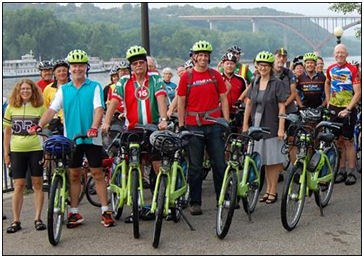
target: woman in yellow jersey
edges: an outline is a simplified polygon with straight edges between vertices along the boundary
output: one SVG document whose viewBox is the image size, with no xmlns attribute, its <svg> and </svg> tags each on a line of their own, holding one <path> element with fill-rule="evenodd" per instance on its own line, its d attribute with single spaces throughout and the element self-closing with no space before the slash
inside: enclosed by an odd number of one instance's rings
<svg viewBox="0 0 364 258">
<path fill-rule="evenodd" d="M 32 125 L 37 124 L 41 116 L 46 110 L 43 104 L 43 97 L 41 91 L 32 80 L 26 79 L 21 79 L 15 86 L 9 99 L 9 104 L 7 108 L 3 119 L 4 137 L 4 162 L 6 166 L 10 167 L 14 185 L 14 190 L 12 198 L 12 205 L 13 221 L 7 229 L 7 233 L 14 233 L 21 229 L 20 217 L 23 201 L 23 192 L 26 182 L 25 178 L 28 166 L 31 173 L 32 184 L 34 192 L 35 212 L 35 219 L 34 224 L 36 230 L 45 230 L 46 226 L 41 219 L 41 213 L 43 205 L 44 197 L 42 189 L 42 181 L 43 169 L 40 163 L 43 157 L 42 142 L 42 137 L 37 135 L 29 135 L 27 131 Z"/>
</svg>

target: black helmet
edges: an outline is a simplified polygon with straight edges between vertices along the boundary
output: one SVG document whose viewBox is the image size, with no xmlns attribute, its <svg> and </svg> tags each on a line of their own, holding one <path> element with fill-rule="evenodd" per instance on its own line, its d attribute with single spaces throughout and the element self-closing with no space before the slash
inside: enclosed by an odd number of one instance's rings
<svg viewBox="0 0 364 258">
<path fill-rule="evenodd" d="M 227 52 L 231 52 L 241 54 L 241 48 L 235 45 L 227 49 Z"/>
<path fill-rule="evenodd" d="M 222 57 L 221 61 L 223 62 L 227 61 L 231 61 L 235 63 L 237 62 L 237 57 L 231 52 L 227 52 L 229 53 L 225 53 Z"/>
<path fill-rule="evenodd" d="M 38 69 L 41 70 L 46 70 L 53 69 L 53 65 L 51 61 L 45 60 L 41 61 L 38 65 Z"/>
<path fill-rule="evenodd" d="M 69 65 L 68 62 L 64 61 L 66 60 L 61 59 L 56 61 L 55 61 L 53 65 L 53 71 L 55 71 L 57 67 L 63 66 L 67 68 L 68 69 L 69 69 Z"/>
</svg>

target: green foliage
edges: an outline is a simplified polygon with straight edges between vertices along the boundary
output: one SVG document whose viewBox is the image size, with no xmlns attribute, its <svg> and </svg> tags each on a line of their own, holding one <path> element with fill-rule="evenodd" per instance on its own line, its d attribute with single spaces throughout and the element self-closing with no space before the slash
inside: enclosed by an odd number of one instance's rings
<svg viewBox="0 0 364 258">
<path fill-rule="evenodd" d="M 341 12 L 344 14 L 352 13 L 356 13 L 360 15 L 362 14 L 362 3 L 334 3 L 336 4 L 332 4 L 329 8 L 331 10 L 339 13 Z M 356 36 L 357 38 L 361 38 L 361 27 L 356 29 Z"/>
<path fill-rule="evenodd" d="M 84 50 L 91 56 L 98 56 L 105 60 L 117 57 L 125 57 L 125 51 L 132 45 L 141 44 L 141 33 L 140 4 L 124 4 L 117 8 L 107 9 L 101 9 L 89 3 L 83 3 L 79 5 L 69 3 L 61 5 L 52 3 L 3 3 L 3 59 L 17 59 L 22 55 L 32 50 L 37 58 L 48 59 L 55 59 L 64 58 L 70 50 L 79 48 Z M 193 21 L 183 20 L 178 16 L 193 15 L 280 15 L 287 14 L 268 8 L 243 9 L 235 10 L 230 7 L 206 9 L 196 8 L 187 4 L 183 6 L 171 6 L 149 9 L 149 15 L 151 54 L 156 57 L 161 66 L 169 65 L 174 67 L 188 59 L 189 50 L 197 40 L 208 40 L 213 46 L 212 62 L 216 64 L 229 46 L 234 45 L 240 46 L 244 53 L 243 60 L 251 61 L 258 52 L 264 50 L 273 51 L 279 47 L 287 47 L 290 57 L 313 50 L 294 31 L 309 35 L 318 42 L 328 36 L 328 32 L 309 20 L 298 22 L 291 22 L 285 29 L 273 22 L 256 21 L 257 32 L 252 33 L 252 25 L 250 21 L 216 21 L 213 25 L 214 29 L 210 30 L 208 21 Z M 335 42 L 334 40 L 321 50 L 322 55 L 331 55 Z M 353 45 L 357 47 L 357 43 L 348 43 L 348 48 Z M 351 54 L 355 54 L 355 51 L 351 50 Z"/>
</svg>

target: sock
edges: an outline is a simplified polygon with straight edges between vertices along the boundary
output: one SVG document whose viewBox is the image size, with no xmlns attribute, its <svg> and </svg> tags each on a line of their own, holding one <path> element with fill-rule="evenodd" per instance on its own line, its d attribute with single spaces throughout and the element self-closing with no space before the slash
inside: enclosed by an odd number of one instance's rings
<svg viewBox="0 0 364 258">
<path fill-rule="evenodd" d="M 72 207 L 68 210 L 73 214 L 79 213 L 78 207 L 72 208 Z"/>
<path fill-rule="evenodd" d="M 109 208 L 108 206 L 102 206 L 101 208 L 101 212 L 102 214 L 110 209 Z"/>
</svg>

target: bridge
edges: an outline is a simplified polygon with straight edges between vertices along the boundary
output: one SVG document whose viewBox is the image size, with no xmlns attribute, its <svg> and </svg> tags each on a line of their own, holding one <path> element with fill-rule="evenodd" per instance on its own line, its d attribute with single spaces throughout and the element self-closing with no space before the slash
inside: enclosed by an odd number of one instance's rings
<svg viewBox="0 0 364 258">
<path fill-rule="evenodd" d="M 195 15 L 191 16 L 179 16 L 180 19 L 195 21 L 208 21 L 210 30 L 214 30 L 216 22 L 225 21 L 247 21 L 251 22 L 252 32 L 257 32 L 259 29 L 258 23 L 264 22 L 262 21 L 273 23 L 295 34 L 304 40 L 314 51 L 319 51 L 328 42 L 335 37 L 333 34 L 335 28 L 339 26 L 346 30 L 361 23 L 361 16 L 310 16 L 290 15 L 286 16 L 280 15 L 276 16 L 262 15 L 261 16 L 255 15 Z M 303 23 L 307 24 L 313 22 L 321 28 L 331 33 L 324 38 L 314 34 L 321 34 L 318 30 L 313 33 L 303 33 L 301 28 Z M 298 22 L 298 26 L 292 25 L 293 21 Z M 319 38 L 320 42 L 316 42 L 317 38 Z"/>
</svg>

